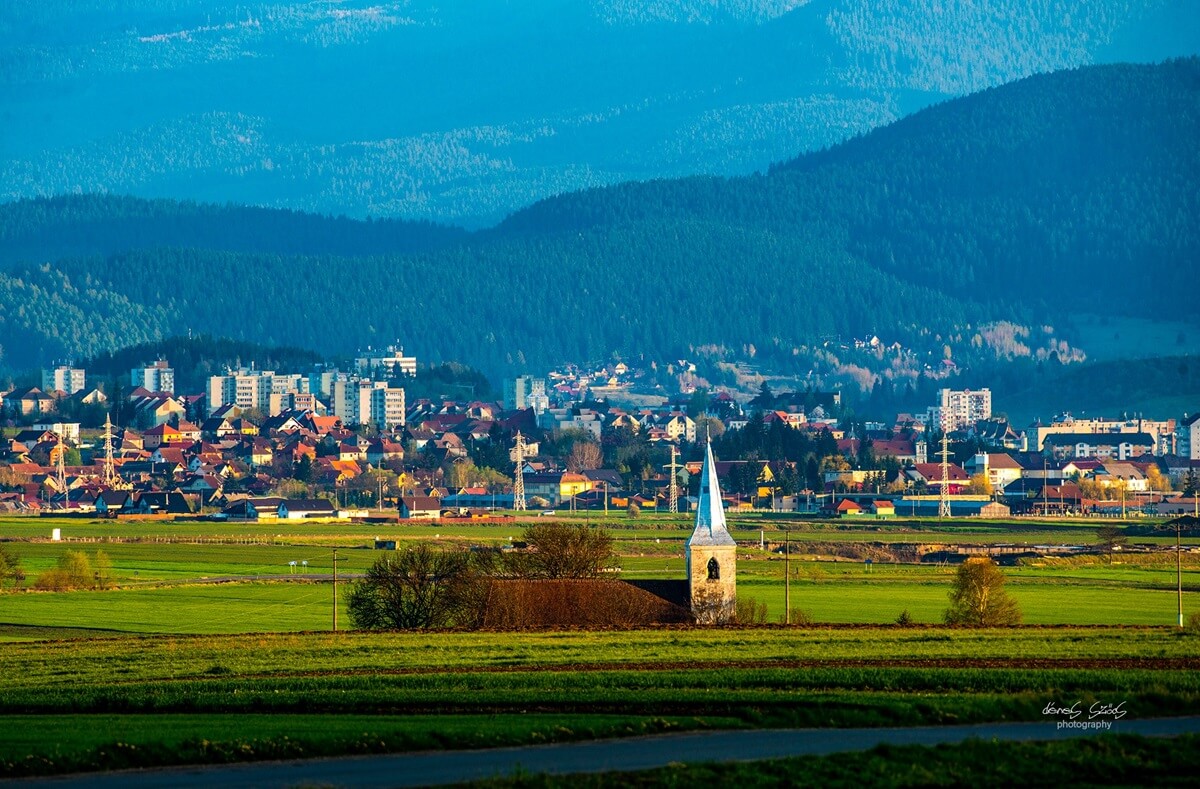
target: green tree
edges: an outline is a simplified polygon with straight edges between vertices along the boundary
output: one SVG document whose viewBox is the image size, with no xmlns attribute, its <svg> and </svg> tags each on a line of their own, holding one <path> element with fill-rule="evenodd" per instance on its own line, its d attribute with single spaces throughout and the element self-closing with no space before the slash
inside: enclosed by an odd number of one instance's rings
<svg viewBox="0 0 1200 789">
<path fill-rule="evenodd" d="M 308 454 L 303 454 L 295 465 L 293 476 L 294 479 L 302 483 L 309 484 L 313 481 L 314 472 L 313 471 L 313 462 L 311 458 Z"/>
<path fill-rule="evenodd" d="M 95 586 L 99 589 L 107 589 L 112 586 L 113 578 L 113 567 L 111 559 L 105 551 L 99 550 L 95 555 L 92 567 Z"/>
<path fill-rule="evenodd" d="M 973 627 L 993 627 L 1015 625 L 1021 623 L 1021 614 L 1018 604 L 1004 590 L 1005 577 L 993 560 L 985 557 L 968 558 L 958 569 L 949 595 L 951 604 L 944 616 L 946 624 Z"/>
<path fill-rule="evenodd" d="M 18 586 L 26 578 L 21 566 L 20 557 L 9 547 L 5 544 L 0 544 L 0 589 L 11 581 L 14 586 Z"/>
<path fill-rule="evenodd" d="M 363 577 L 352 584 L 346 601 L 350 617 L 356 629 L 405 629 L 436 628 L 469 625 L 483 617 L 478 605 L 477 585 L 490 581 L 473 567 L 468 551 L 435 549 L 424 542 L 405 550 L 382 557 L 371 566 Z"/>
<path fill-rule="evenodd" d="M 973 495 L 991 495 L 993 492 L 993 487 L 987 475 L 979 473 L 972 476 L 969 481 L 967 488 L 967 492 Z"/>
<path fill-rule="evenodd" d="M 1190 468 L 1183 479 L 1183 487 L 1182 496 L 1186 498 L 1194 498 L 1200 490 L 1200 478 L 1194 468 Z"/>
</svg>

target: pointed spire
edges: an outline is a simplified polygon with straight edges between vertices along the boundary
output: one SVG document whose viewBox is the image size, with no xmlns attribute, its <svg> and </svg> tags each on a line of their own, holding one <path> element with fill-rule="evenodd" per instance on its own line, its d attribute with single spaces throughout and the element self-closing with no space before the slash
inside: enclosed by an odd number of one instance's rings
<svg viewBox="0 0 1200 789">
<path fill-rule="evenodd" d="M 694 532 L 688 540 L 688 545 L 736 545 L 727 529 L 723 503 L 710 443 L 706 445 L 706 453 L 700 476 L 700 485 Z"/>
</svg>

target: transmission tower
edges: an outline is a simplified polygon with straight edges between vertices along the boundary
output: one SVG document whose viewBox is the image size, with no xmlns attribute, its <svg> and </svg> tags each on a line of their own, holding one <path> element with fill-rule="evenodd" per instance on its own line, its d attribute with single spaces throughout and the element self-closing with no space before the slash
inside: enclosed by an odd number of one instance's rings
<svg viewBox="0 0 1200 789">
<path fill-rule="evenodd" d="M 677 471 L 678 467 L 676 463 L 677 453 L 677 447 L 672 444 L 671 449 L 670 475 L 669 488 L 669 513 L 678 513 L 678 492 Z"/>
<path fill-rule="evenodd" d="M 103 482 L 110 490 L 118 490 L 126 488 L 126 484 L 118 475 L 115 468 L 113 440 L 115 436 L 110 415 L 106 414 L 106 420 L 103 433 L 105 458 Z"/>
<path fill-rule="evenodd" d="M 948 487 L 949 483 L 948 438 L 947 433 L 943 431 L 941 442 L 941 483 L 939 497 L 938 518 L 946 518 L 951 516 L 950 504 Z"/>
<path fill-rule="evenodd" d="M 113 445 L 112 441 L 114 437 L 112 431 L 111 416 L 106 413 L 106 420 L 102 437 L 104 440 L 105 462 L 104 467 L 104 483 L 111 488 L 116 478 L 113 454 Z"/>
<path fill-rule="evenodd" d="M 58 438 L 57 473 L 57 478 L 60 489 L 64 495 L 64 509 L 67 489 L 66 483 L 65 464 L 65 456 L 66 446 L 61 433 Z"/>
<path fill-rule="evenodd" d="M 513 488 L 513 510 L 522 511 L 527 509 L 523 479 L 523 472 L 525 445 L 523 435 L 518 431 L 515 436 L 515 443 L 514 452 L 515 466 Z"/>
</svg>

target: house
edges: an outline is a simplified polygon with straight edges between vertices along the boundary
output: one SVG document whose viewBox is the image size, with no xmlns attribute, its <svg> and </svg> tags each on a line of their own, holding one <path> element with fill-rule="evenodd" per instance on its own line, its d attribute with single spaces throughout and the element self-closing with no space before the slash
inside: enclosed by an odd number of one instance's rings
<svg viewBox="0 0 1200 789">
<path fill-rule="evenodd" d="M 923 484 L 932 489 L 941 489 L 942 479 L 942 468 L 940 463 L 922 463 L 903 470 L 903 475 L 914 484 L 919 485 Z M 947 471 L 947 493 L 952 494 L 958 494 L 969 484 L 969 475 L 960 467 L 954 464 L 948 464 Z"/>
<path fill-rule="evenodd" d="M 282 520 L 298 520 L 316 518 L 335 518 L 338 514 L 332 502 L 324 499 L 291 499 L 280 501 L 277 508 L 277 517 Z"/>
<path fill-rule="evenodd" d="M 131 396 L 131 405 L 134 415 L 134 421 L 141 426 L 152 427 L 166 424 L 173 421 L 177 421 L 185 417 L 185 408 L 175 399 L 166 395 L 147 395 L 135 398 Z"/>
<path fill-rule="evenodd" d="M 178 444 L 183 442 L 183 437 L 179 430 L 169 424 L 160 424 L 143 432 L 143 444 L 145 449 L 152 450 L 167 444 Z"/>
<path fill-rule="evenodd" d="M 438 520 L 441 516 L 441 503 L 439 499 L 431 496 L 406 496 L 401 498 L 399 509 L 401 518 L 412 520 Z"/>
<path fill-rule="evenodd" d="M 972 476 L 983 474 L 994 490 L 1000 490 L 1024 475 L 1024 468 L 1014 459 L 1010 455 L 1003 453 L 979 453 L 964 463 L 964 470 Z"/>
<path fill-rule="evenodd" d="M 163 491 L 165 492 L 147 492 L 135 494 L 132 504 L 125 507 L 122 511 L 140 515 L 151 514 L 193 514 L 199 510 L 199 498 L 193 494 L 187 494 Z"/>
<path fill-rule="evenodd" d="M 833 507 L 833 514 L 837 517 L 856 516 L 861 515 L 863 511 L 861 506 L 855 502 L 849 499 L 842 499 Z"/>
<path fill-rule="evenodd" d="M 876 500 L 869 503 L 869 512 L 877 518 L 887 518 L 894 517 L 896 512 L 894 503 L 889 500 Z"/>
<path fill-rule="evenodd" d="M 585 475 L 567 472 L 553 473 L 524 474 L 524 485 L 527 498 L 539 497 L 544 499 L 553 507 L 569 501 L 574 496 L 592 489 L 593 484 Z"/>
<path fill-rule="evenodd" d="M 222 512 L 231 518 L 250 520 L 264 520 L 277 518 L 280 504 L 285 500 L 277 497 L 245 497 L 230 502 Z"/>
<path fill-rule="evenodd" d="M 93 501 L 93 508 L 98 514 L 103 516 L 114 515 L 124 511 L 132 505 L 133 498 L 132 494 L 126 491 L 105 491 L 98 494 Z"/>
<path fill-rule="evenodd" d="M 22 416 L 38 415 L 50 413 L 55 410 L 56 403 L 53 397 L 36 387 L 30 387 L 15 390 L 4 396 L 4 403 Z"/>
</svg>

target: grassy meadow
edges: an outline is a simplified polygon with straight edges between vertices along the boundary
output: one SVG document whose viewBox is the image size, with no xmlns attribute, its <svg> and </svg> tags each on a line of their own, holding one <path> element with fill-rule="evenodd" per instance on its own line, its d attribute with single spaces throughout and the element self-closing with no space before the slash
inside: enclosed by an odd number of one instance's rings
<svg viewBox="0 0 1200 789">
<path fill-rule="evenodd" d="M 28 587 L 69 550 L 108 554 L 114 589 L 47 593 L 30 591 L 0 596 L 0 640 L 36 639 L 39 627 L 91 632 L 196 634 L 313 631 L 332 627 L 333 591 L 329 583 L 334 548 L 338 549 L 338 571 L 352 580 L 382 554 L 372 549 L 376 537 L 400 540 L 401 545 L 419 540 L 455 547 L 505 544 L 520 537 L 522 523 L 491 525 L 446 522 L 424 525 L 330 523 L 112 522 L 71 519 L 0 519 L 0 537 L 20 556 Z M 954 566 L 861 561 L 833 556 L 843 547 L 912 542 L 935 544 L 1086 544 L 1095 540 L 1095 524 L 1040 522 L 1012 525 L 973 521 L 921 527 L 903 523 L 788 523 L 761 519 L 734 531 L 740 541 L 738 583 L 740 595 L 766 605 L 768 621 L 782 621 L 785 605 L 784 561 L 777 549 L 786 525 L 795 544 L 790 563 L 790 604 L 817 623 L 886 624 L 905 612 L 917 623 L 940 623 Z M 1010 591 L 1021 605 L 1025 623 L 1044 625 L 1168 625 L 1176 621 L 1174 554 L 1127 554 L 1116 553 L 1113 564 L 1098 556 L 1046 560 L 1005 570 Z M 633 579 L 682 578 L 686 517 L 629 520 L 610 517 L 621 577 Z M 1200 588 L 1200 553 L 1187 553 L 1183 585 L 1188 596 Z M 1130 546 L 1151 545 L 1168 538 L 1132 536 Z M 54 527 L 62 529 L 64 542 L 47 540 Z"/>
<path fill-rule="evenodd" d="M 1184 714 L 1200 702 L 1200 636 L 1157 628 L 1027 628 L 974 631 L 894 627 L 786 629 L 778 628 L 686 628 L 611 632 L 334 633 L 135 637 L 12 643 L 0 650 L 0 727 L 21 733 L 0 743 L 0 774 L 14 775 L 94 768 L 537 742 L 687 729 L 795 726 L 883 726 L 1041 719 L 1048 701 L 1122 703 L 1133 718 Z"/>
<path fill-rule="evenodd" d="M 935 564 L 865 563 L 832 555 L 850 543 L 1084 543 L 1094 540 L 1094 525 L 1035 523 L 1016 531 L 1003 524 L 787 524 L 798 547 L 789 562 L 791 603 L 816 623 L 805 627 L 662 628 L 636 631 L 332 633 L 333 591 L 328 579 L 336 546 L 339 574 L 360 574 L 382 553 L 372 549 L 374 537 L 435 541 L 447 545 L 502 544 L 520 536 L 521 524 L 485 525 L 130 523 L 0 519 L 0 538 L 19 556 L 31 582 L 69 550 L 104 551 L 112 562 L 112 590 L 0 593 L 0 728 L 0 776 L 50 774 L 64 771 L 457 747 L 480 747 L 696 729 L 777 726 L 880 726 L 1040 719 L 1048 701 L 1123 702 L 1134 717 L 1187 714 L 1200 700 L 1200 634 L 1175 631 L 1174 555 L 1135 553 L 1047 560 L 1003 570 L 1030 627 L 974 631 L 939 627 L 955 567 Z M 611 522 L 623 578 L 682 578 L 686 518 Z M 759 527 L 768 543 L 781 541 L 780 523 L 759 518 L 737 527 L 739 595 L 766 603 L 770 623 L 784 612 L 784 558 L 758 546 Z M 1186 610 L 1200 588 L 1200 557 L 1189 552 L 1184 574 Z M 903 610 L 917 623 L 911 628 L 892 624 Z M 46 540 L 55 525 L 67 541 Z M 1131 546 L 1163 539 L 1131 537 Z"/>
</svg>

